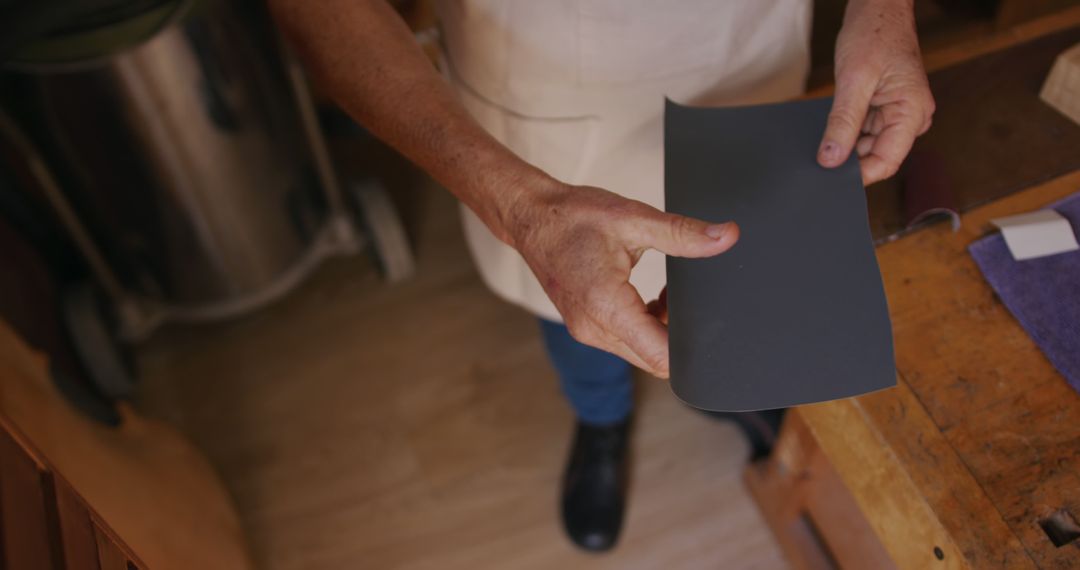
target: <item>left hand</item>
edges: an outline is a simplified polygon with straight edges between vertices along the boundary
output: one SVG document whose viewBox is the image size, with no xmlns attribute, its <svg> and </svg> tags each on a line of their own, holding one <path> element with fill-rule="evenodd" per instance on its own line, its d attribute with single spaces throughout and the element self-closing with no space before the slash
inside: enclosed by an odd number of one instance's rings
<svg viewBox="0 0 1080 570">
<path fill-rule="evenodd" d="M 818 161 L 824 167 L 836 167 L 845 162 L 854 148 L 859 158 L 865 186 L 894 175 L 916 139 L 929 129 L 935 106 L 922 63 L 910 0 L 850 0 L 846 11 L 844 25 L 837 40 L 835 60 L 836 87 L 833 105 L 818 153 Z"/>
</svg>

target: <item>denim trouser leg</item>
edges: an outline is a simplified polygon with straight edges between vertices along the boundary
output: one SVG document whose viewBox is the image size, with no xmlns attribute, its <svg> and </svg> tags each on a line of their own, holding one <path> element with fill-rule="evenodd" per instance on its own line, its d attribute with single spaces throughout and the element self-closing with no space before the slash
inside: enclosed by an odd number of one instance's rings
<svg viewBox="0 0 1080 570">
<path fill-rule="evenodd" d="M 562 389 L 581 422 L 596 425 L 607 425 L 621 421 L 630 414 L 632 407 L 632 367 L 619 357 L 598 349 L 587 346 L 573 339 L 563 324 L 540 319 L 542 334 L 548 353 L 560 378 Z"/>
</svg>

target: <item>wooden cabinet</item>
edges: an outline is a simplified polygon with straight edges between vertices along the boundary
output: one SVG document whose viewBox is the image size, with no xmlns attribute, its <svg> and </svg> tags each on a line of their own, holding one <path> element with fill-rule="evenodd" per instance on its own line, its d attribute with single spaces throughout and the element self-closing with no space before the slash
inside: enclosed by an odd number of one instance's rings
<svg viewBox="0 0 1080 570">
<path fill-rule="evenodd" d="M 49 359 L 27 345 L 0 319 L 0 570 L 124 570 L 150 568 L 154 570 L 249 570 L 254 568 L 233 503 L 205 455 L 172 426 L 138 414 L 127 402 L 117 405 L 120 425 L 106 426 L 81 414 L 62 397 L 51 380 Z"/>
<path fill-rule="evenodd" d="M 133 570 L 147 568 L 139 559 L 79 495 L 63 477 L 52 470 L 45 460 L 9 422 L 0 417 L 0 562 L 0 567 L 12 570 Z"/>
<path fill-rule="evenodd" d="M 747 486 L 777 538 L 786 557 L 796 570 L 821 570 L 871 568 L 878 570 L 890 570 L 896 568 L 857 505 L 799 415 L 793 413 L 787 415 L 772 456 L 747 466 L 744 476 Z"/>
</svg>

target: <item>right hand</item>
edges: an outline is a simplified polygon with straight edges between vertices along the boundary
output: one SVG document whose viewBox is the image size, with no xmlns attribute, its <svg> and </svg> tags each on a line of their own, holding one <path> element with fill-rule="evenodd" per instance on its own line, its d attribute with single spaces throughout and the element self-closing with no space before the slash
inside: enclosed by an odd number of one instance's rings
<svg viewBox="0 0 1080 570">
<path fill-rule="evenodd" d="M 739 229 L 735 223 L 712 224 L 699 220 L 662 212 L 650 206 L 595 187 L 580 187 L 557 184 L 554 190 L 535 194 L 517 208 L 507 232 L 508 242 L 519 251 L 562 316 L 572 336 L 578 341 L 615 354 L 657 377 L 667 378 L 669 374 L 668 339 L 667 328 L 647 306 L 629 280 L 632 269 L 646 249 L 656 249 L 668 255 L 683 257 L 711 257 L 730 249 L 738 239 Z"/>
</svg>

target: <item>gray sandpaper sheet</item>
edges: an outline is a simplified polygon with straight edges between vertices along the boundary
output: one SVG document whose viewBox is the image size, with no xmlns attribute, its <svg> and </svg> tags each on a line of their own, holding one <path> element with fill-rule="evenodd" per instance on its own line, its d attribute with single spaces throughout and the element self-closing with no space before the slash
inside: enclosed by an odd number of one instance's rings
<svg viewBox="0 0 1080 570">
<path fill-rule="evenodd" d="M 817 165 L 816 154 L 832 99 L 819 99 L 750 107 L 692 108 L 668 102 L 665 119 L 665 190 L 667 211 L 715 222 L 736 221 L 742 236 L 732 249 L 711 259 L 667 259 L 671 386 L 676 396 L 694 407 L 716 411 L 746 411 L 784 407 L 849 397 L 895 385 L 895 366 L 890 318 L 869 229 L 866 199 L 856 156 L 834 170 Z"/>
</svg>

